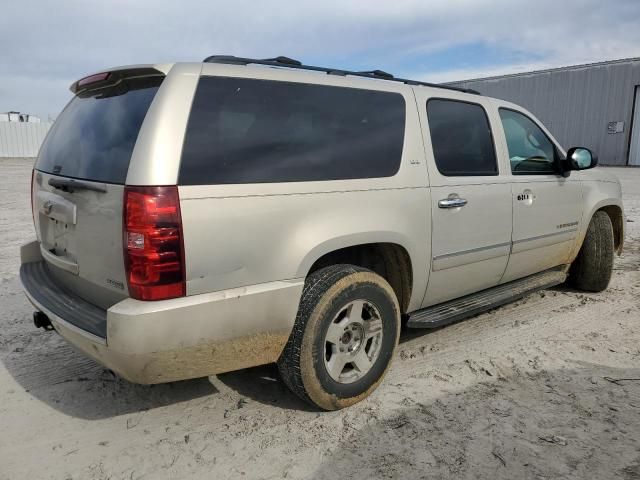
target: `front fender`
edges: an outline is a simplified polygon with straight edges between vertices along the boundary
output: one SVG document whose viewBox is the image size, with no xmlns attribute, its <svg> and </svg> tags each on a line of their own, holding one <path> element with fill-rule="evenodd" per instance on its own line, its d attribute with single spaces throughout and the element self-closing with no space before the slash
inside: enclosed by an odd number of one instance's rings
<svg viewBox="0 0 640 480">
<path fill-rule="evenodd" d="M 570 261 L 573 261 L 577 256 L 584 240 L 588 227 L 595 212 L 603 209 L 607 210 L 610 215 L 614 212 L 619 212 L 620 218 L 617 222 L 613 218 L 614 229 L 618 229 L 615 233 L 620 238 L 616 249 L 617 254 L 621 254 L 623 248 L 625 231 L 626 227 L 625 222 L 624 209 L 621 196 L 621 188 L 619 182 L 607 181 L 590 181 L 583 181 L 583 192 L 584 212 Z"/>
</svg>

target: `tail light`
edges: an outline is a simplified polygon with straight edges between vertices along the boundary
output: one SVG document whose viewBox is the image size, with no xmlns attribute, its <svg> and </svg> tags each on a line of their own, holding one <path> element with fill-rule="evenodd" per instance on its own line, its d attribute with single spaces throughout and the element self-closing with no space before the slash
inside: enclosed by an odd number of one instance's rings
<svg viewBox="0 0 640 480">
<path fill-rule="evenodd" d="M 186 290 L 182 225 L 178 191 L 176 186 L 131 187 L 126 186 L 124 198 L 124 217 L 123 222 L 125 266 L 130 297 L 140 300 L 160 300 L 184 296 Z"/>
</svg>

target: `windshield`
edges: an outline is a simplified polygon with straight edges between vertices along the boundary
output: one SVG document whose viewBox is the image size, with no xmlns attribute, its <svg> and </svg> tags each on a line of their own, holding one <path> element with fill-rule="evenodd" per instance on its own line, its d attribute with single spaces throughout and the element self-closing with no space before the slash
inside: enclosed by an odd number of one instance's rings
<svg viewBox="0 0 640 480">
<path fill-rule="evenodd" d="M 133 149 L 147 111 L 164 77 L 144 77 L 123 80 L 115 85 L 93 91 L 80 93 L 72 99 L 56 121 L 41 148 L 36 168 L 41 171 L 63 176 L 109 183 L 124 184 Z"/>
</svg>

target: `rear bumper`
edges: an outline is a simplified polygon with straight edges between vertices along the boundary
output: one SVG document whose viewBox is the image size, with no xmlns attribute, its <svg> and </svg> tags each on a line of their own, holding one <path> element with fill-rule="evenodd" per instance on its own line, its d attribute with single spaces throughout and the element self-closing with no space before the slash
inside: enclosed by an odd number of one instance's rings
<svg viewBox="0 0 640 480">
<path fill-rule="evenodd" d="M 279 281 L 163 301 L 149 302 L 126 299 L 104 311 L 104 337 L 87 328 L 86 316 L 96 320 L 96 308 L 66 291 L 63 301 L 55 294 L 44 295 L 43 292 L 56 292 L 57 287 L 50 276 L 41 274 L 46 264 L 28 265 L 35 262 L 41 262 L 32 243 L 22 247 L 21 280 L 27 296 L 37 309 L 46 313 L 57 332 L 79 350 L 132 382 L 150 384 L 200 377 L 273 362 L 278 359 L 291 332 L 303 286 L 303 280 Z M 40 271 L 38 278 L 32 273 Z"/>
<path fill-rule="evenodd" d="M 20 278 L 27 297 L 35 305 L 42 305 L 48 316 L 56 316 L 64 319 L 69 324 L 69 328 L 75 328 L 89 336 L 94 337 L 96 341 L 100 342 L 106 339 L 107 312 L 82 299 L 59 286 L 50 272 L 45 261 L 41 260 L 22 264 L 20 268 Z"/>
</svg>

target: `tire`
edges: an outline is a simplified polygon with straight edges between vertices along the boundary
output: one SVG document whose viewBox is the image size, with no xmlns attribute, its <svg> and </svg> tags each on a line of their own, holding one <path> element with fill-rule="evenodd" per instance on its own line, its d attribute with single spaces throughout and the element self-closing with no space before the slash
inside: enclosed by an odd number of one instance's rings
<svg viewBox="0 0 640 480">
<path fill-rule="evenodd" d="M 581 290 L 593 292 L 600 292 L 606 289 L 610 281 L 612 273 L 614 256 L 614 237 L 612 223 L 607 213 L 602 211 L 597 211 L 593 216 L 587 230 L 586 235 L 580 250 L 569 271 L 569 284 Z"/>
<path fill-rule="evenodd" d="M 337 410 L 359 402 L 375 390 L 382 380 L 389 366 L 399 339 L 400 327 L 400 311 L 396 295 L 385 279 L 369 270 L 351 265 L 341 264 L 326 267 L 310 274 L 306 280 L 292 333 L 278 362 L 279 371 L 286 385 L 300 398 L 324 410 Z"/>
</svg>

